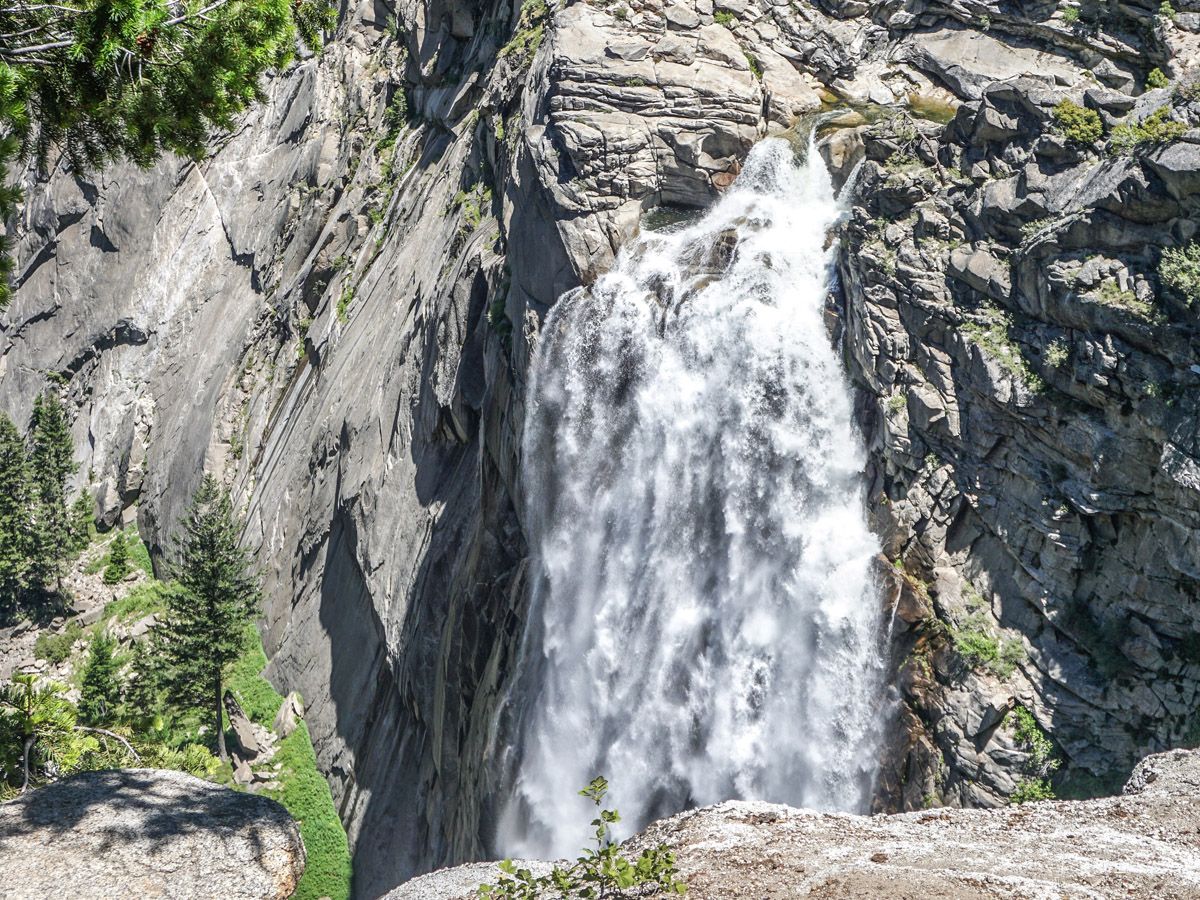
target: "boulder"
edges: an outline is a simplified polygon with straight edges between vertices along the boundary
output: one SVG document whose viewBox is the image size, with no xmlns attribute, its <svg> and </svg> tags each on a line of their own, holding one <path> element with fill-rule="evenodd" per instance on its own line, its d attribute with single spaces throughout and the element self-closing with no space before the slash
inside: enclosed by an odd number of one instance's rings
<svg viewBox="0 0 1200 900">
<path fill-rule="evenodd" d="M 231 692 L 226 691 L 223 698 L 225 707 L 237 744 L 235 751 L 242 759 L 249 761 L 258 758 L 265 749 L 257 734 L 253 724 L 244 712 L 236 699 Z"/>
<path fill-rule="evenodd" d="M 106 900 L 116 897 L 193 898 L 216 897 L 262 900 L 291 896 L 305 867 L 305 852 L 298 828 L 282 806 L 272 800 L 234 791 L 179 772 L 144 769 L 127 769 L 84 773 L 28 793 L 0 806 L 0 869 L 3 873 L 2 895 L 9 900 L 70 896 L 76 900 Z"/>
<path fill-rule="evenodd" d="M 295 730 L 299 722 L 304 716 L 303 702 L 297 692 L 292 691 L 285 698 L 273 722 L 273 729 L 280 738 L 286 738 Z"/>
<path fill-rule="evenodd" d="M 1200 751 L 1175 751 L 1149 757 L 1137 766 L 1122 796 L 1083 802 L 1040 802 L 994 809 L 941 809 L 875 817 L 819 813 L 759 802 L 730 802 L 686 812 L 659 822 L 625 844 L 628 857 L 664 843 L 675 853 L 681 877 L 689 886 L 687 896 L 701 900 L 776 897 L 916 897 L 993 898 L 1130 896 L 1164 898 L 1200 897 L 1200 848 L 1195 841 L 1195 810 L 1200 791 Z M 417 878 L 385 896 L 387 900 L 466 900 L 480 883 L 495 880 L 496 865 L 473 864 Z"/>
</svg>

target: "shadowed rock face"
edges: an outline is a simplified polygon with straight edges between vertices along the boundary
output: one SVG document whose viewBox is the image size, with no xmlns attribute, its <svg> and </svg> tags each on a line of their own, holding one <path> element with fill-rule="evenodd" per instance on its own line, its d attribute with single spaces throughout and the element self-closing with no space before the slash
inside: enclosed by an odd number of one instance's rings
<svg viewBox="0 0 1200 900">
<path fill-rule="evenodd" d="M 277 900 L 291 896 L 305 867 L 305 852 L 297 825 L 278 802 L 236 791 L 178 772 L 144 769 L 129 769 L 84 773 L 31 792 L 0 806 L 0 893 L 13 900 L 66 896 L 99 900 L 121 896 L 176 898 L 218 897 Z"/>
<path fill-rule="evenodd" d="M 1122 896 L 1183 900 L 1200 895 L 1200 849 L 1195 842 L 1195 810 L 1200 791 L 1200 752 L 1177 751 L 1149 757 L 1139 764 L 1121 796 L 1086 802 L 1044 802 L 993 810 L 941 810 L 869 817 L 813 813 L 765 803 L 731 802 L 696 810 L 655 823 L 625 846 L 631 856 L 660 843 L 674 851 L 689 896 L 703 900 L 894 897 L 999 900 L 1040 897 L 1075 898 Z M 387 900 L 467 900 L 478 884 L 494 880 L 497 868 L 479 864 L 421 877 L 387 895 Z"/>
<path fill-rule="evenodd" d="M 877 528 L 912 570 L 888 592 L 897 607 L 897 682 L 905 701 L 881 782 L 881 808 L 1000 803 L 1015 787 L 1027 755 L 998 724 L 1015 701 L 1029 707 L 1056 743 L 1066 770 L 1118 785 L 1140 755 L 1184 739 L 1200 678 L 1191 632 L 1197 628 L 1197 484 L 1193 310 L 1155 332 L 1065 286 L 1071 278 L 1145 294 L 1159 247 L 1196 234 L 1194 135 L 1139 162 L 1091 160 L 1054 137 L 1049 110 L 1064 95 L 1101 110 L 1109 124 L 1141 102 L 1134 97 L 1150 64 L 1180 76 L 1196 59 L 1196 12 L 1150 28 L 1076 29 L 1055 8 L 935 1 L 919 5 L 745 0 L 706 3 L 564 4 L 543 22 L 521 21 L 514 1 L 400 0 L 395 30 L 383 3 L 350 4 L 328 49 L 266 82 L 267 100 L 203 163 L 32 178 L 14 234 L 20 270 L 15 300 L 0 322 L 0 404 L 22 422 L 48 373 L 66 382 L 81 470 L 107 522 L 133 508 L 160 562 L 201 471 L 215 471 L 234 491 L 266 581 L 265 638 L 275 683 L 304 697 L 307 723 L 355 852 L 357 891 L 371 897 L 415 872 L 486 855 L 506 775 L 504 684 L 523 631 L 530 567 L 521 516 L 521 441 L 529 360 L 544 313 L 562 293 L 603 273 L 649 207 L 705 205 L 732 181 L 754 140 L 815 109 L 818 82 L 853 100 L 902 104 L 911 96 L 960 110 L 950 128 L 922 121 L 902 146 L 879 125 L 852 124 L 837 133 L 840 174 L 864 156 L 843 253 L 840 320 L 848 366 L 861 388 Z M 988 623 L 1019 639 L 1026 657 L 1007 680 L 965 667 L 940 624 L 964 606 L 964 579 L 986 594 Z M 1014 334 L 1052 390 L 1032 400 L 971 341 L 963 313 L 987 300 L 1019 316 Z M 1041 367 L 1037 350 L 1061 339 L 1074 351 L 1069 367 Z M 1124 16 L 1149 20 L 1158 5 L 1120 4 Z M 1144 386 L 1179 383 L 1174 404 Z M 1053 231 L 1021 230 L 1052 217 Z"/>
</svg>

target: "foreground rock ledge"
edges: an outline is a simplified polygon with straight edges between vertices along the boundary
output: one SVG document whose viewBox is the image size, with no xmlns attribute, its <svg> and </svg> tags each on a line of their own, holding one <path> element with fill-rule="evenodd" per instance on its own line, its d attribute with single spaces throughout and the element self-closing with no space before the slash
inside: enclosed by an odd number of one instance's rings
<svg viewBox="0 0 1200 900">
<path fill-rule="evenodd" d="M 268 799 L 234 791 L 179 772 L 142 769 L 82 773 L 0 805 L 0 897 L 10 900 L 57 897 L 86 898 L 235 898 L 249 900 L 290 897 L 306 864 L 298 827 L 281 805 Z"/>
<path fill-rule="evenodd" d="M 870 817 L 813 813 L 759 802 L 730 802 L 684 813 L 654 824 L 627 844 L 630 851 L 662 841 L 674 849 L 691 897 L 700 900 L 893 897 L 979 899 L 1131 897 L 1164 900 L 1200 898 L 1200 751 L 1174 751 L 1145 758 L 1136 768 L 1121 796 L 1085 802 L 1042 802 L 998 809 L 941 809 L 898 815 Z M 476 864 L 438 872 L 413 880 L 387 895 L 387 900 L 466 900 L 480 881 L 494 878 L 495 865 Z"/>
</svg>

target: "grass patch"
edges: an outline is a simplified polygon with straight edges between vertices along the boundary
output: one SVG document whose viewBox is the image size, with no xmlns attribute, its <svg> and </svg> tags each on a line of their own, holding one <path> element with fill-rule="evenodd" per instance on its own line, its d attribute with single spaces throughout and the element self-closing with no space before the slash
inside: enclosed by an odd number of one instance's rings
<svg viewBox="0 0 1200 900">
<path fill-rule="evenodd" d="M 1140 300 L 1132 290 L 1122 290 L 1115 280 L 1110 280 L 1104 282 L 1096 289 L 1088 294 L 1090 298 L 1103 305 L 1127 311 L 1146 319 L 1154 319 L 1156 311 L 1152 305 L 1147 302 Z"/>
<path fill-rule="evenodd" d="M 125 596 L 106 605 L 104 611 L 104 621 L 134 621 L 149 615 L 163 612 L 166 608 L 165 594 L 169 587 L 164 582 L 152 581 L 138 584 Z"/>
<path fill-rule="evenodd" d="M 307 854 L 306 868 L 293 897 L 297 900 L 317 900 L 326 896 L 332 900 L 348 900 L 351 890 L 352 870 L 347 838 L 335 808 L 328 784 L 318 769 L 310 736 L 305 723 L 301 722 L 293 733 L 280 742 L 273 762 L 283 764 L 278 777 L 279 790 L 264 790 L 262 794 L 280 802 L 299 823 Z M 260 675 L 267 661 L 257 629 L 251 624 L 246 633 L 246 649 L 226 674 L 228 687 L 238 699 L 248 717 L 262 725 L 270 728 L 284 698 Z"/>
</svg>

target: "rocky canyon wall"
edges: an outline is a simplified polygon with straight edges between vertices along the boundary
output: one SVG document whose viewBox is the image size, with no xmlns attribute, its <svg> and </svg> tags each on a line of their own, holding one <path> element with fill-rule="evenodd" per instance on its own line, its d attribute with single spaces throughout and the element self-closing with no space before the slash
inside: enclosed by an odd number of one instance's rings
<svg viewBox="0 0 1200 900">
<path fill-rule="evenodd" d="M 554 4 L 383 0 L 345 7 L 331 45 L 266 83 L 268 98 L 204 163 L 32 175 L 16 232 L 19 286 L 0 326 L 0 403 L 20 420 L 49 377 L 74 405 L 80 488 L 94 491 L 106 522 L 136 508 L 141 531 L 162 558 L 199 474 L 213 470 L 233 488 L 266 581 L 265 634 L 274 682 L 304 695 L 312 737 L 353 844 L 358 894 L 373 897 L 415 872 L 484 855 L 504 779 L 505 677 L 520 646 L 529 562 L 521 522 L 520 438 L 531 347 L 545 312 L 562 292 L 599 275 L 652 207 L 704 207 L 731 182 L 756 139 L 813 119 L 825 96 L 862 109 L 828 130 L 824 152 L 849 185 L 839 292 L 829 309 L 861 393 L 861 422 L 872 456 L 872 512 L 889 550 L 887 601 L 896 607 L 896 739 L 883 765 L 881 806 L 999 803 L 1015 786 L 1025 753 L 998 723 L 1016 701 L 1033 711 L 1080 789 L 1121 780 L 1140 755 L 1187 739 L 1195 719 L 1200 440 L 1196 433 L 1195 312 L 1168 297 L 1152 318 L 1098 296 L 1158 303 L 1157 253 L 1195 235 L 1198 131 L 1137 158 L 1109 158 L 1065 143 L 1050 110 L 1066 96 L 1100 111 L 1108 123 L 1170 101 L 1180 121 L 1200 122 L 1194 101 L 1140 89 L 1150 65 L 1179 77 L 1196 57 L 1199 7 L 1181 4 L 1174 20 L 1122 3 L 1100 27 L 1081 29 L 1051 3 L 775 4 L 762 0 Z M 964 662 L 953 637 L 971 622 L 1021 649 L 1006 677 Z"/>
</svg>

